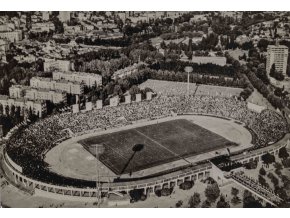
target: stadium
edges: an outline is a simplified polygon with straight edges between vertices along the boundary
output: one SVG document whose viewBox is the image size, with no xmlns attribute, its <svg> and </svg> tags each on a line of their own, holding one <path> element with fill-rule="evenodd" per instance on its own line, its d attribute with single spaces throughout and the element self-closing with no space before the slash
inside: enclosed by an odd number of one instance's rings
<svg viewBox="0 0 290 218">
<path fill-rule="evenodd" d="M 115 107 L 105 107 L 101 109 L 75 114 L 60 114 L 51 116 L 30 125 L 23 126 L 7 140 L 5 149 L 4 168 L 7 175 L 16 184 L 36 195 L 42 195 L 66 199 L 87 200 L 95 200 L 99 194 L 104 197 L 112 193 L 120 196 L 133 190 L 140 189 L 147 193 L 180 185 L 185 182 L 210 176 L 212 172 L 212 167 L 211 159 L 224 155 L 229 155 L 233 158 L 238 157 L 240 162 L 244 163 L 254 158 L 259 158 L 264 152 L 275 152 L 280 148 L 288 143 L 288 127 L 286 119 L 278 112 L 266 109 L 259 113 L 248 108 L 246 102 L 238 98 L 239 90 L 231 88 L 198 85 L 192 84 L 191 91 L 187 96 L 186 84 L 182 83 L 148 80 L 142 85 L 150 88 L 158 94 L 151 101 L 134 102 L 130 104 L 121 104 Z M 251 155 L 243 155 L 246 151 L 251 151 Z"/>
</svg>

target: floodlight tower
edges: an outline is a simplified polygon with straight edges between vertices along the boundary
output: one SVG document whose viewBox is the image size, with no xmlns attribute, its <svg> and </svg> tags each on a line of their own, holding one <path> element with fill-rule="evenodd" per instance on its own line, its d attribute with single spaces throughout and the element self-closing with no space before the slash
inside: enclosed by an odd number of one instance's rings
<svg viewBox="0 0 290 218">
<path fill-rule="evenodd" d="M 189 72 L 190 74 L 193 70 L 194 69 L 190 66 L 186 66 L 184 70 L 185 70 L 186 73 L 187 71 L 187 95 L 189 98 Z"/>
<path fill-rule="evenodd" d="M 96 194 L 97 206 L 99 206 L 101 197 L 101 192 L 100 187 L 101 185 L 99 171 L 99 159 L 100 155 L 104 152 L 104 146 L 100 144 L 96 144 L 95 146 L 96 162 L 97 171 L 96 174 L 97 172 L 96 185 Z"/>
</svg>

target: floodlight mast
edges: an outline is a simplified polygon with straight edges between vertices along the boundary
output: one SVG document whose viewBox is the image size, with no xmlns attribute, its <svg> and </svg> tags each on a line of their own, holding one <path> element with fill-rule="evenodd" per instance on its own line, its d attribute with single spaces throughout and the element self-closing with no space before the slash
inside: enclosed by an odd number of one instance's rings
<svg viewBox="0 0 290 218">
<path fill-rule="evenodd" d="M 97 170 L 96 187 L 96 194 L 97 206 L 101 205 L 100 204 L 101 196 L 100 187 L 101 185 L 99 171 L 99 160 L 98 160 L 100 155 L 103 151 L 103 149 L 102 145 L 95 145 L 96 162 Z"/>
<path fill-rule="evenodd" d="M 190 74 L 193 70 L 194 69 L 190 66 L 186 66 L 184 70 L 185 70 L 186 73 L 187 71 L 187 95 L 189 98 L 189 72 Z"/>
</svg>

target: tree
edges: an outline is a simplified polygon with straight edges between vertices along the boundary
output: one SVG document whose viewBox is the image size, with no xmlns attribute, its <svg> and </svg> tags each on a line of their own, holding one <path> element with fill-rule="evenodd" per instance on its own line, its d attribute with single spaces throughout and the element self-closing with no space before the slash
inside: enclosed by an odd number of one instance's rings
<svg viewBox="0 0 290 218">
<path fill-rule="evenodd" d="M 123 93 L 120 85 L 115 85 L 113 94 L 116 95 L 121 96 Z"/>
<path fill-rule="evenodd" d="M 285 168 L 286 166 L 287 168 L 290 167 L 290 158 L 288 158 L 283 160 L 282 161 L 282 162 Z"/>
<path fill-rule="evenodd" d="M 274 162 L 275 162 L 275 156 L 269 153 L 265 153 L 267 154 L 264 154 L 261 158 L 264 163 L 265 164 L 269 165 L 270 164 Z"/>
<path fill-rule="evenodd" d="M 189 42 L 188 47 L 188 51 L 191 52 L 192 50 L 192 39 L 190 37 L 188 44 Z"/>
<path fill-rule="evenodd" d="M 278 187 L 279 183 L 279 179 L 275 176 L 274 175 L 274 174 L 270 172 L 269 174 L 268 172 L 268 178 L 270 178 L 270 179 L 273 184 L 275 188 Z"/>
<path fill-rule="evenodd" d="M 222 195 L 221 194 L 219 201 L 217 203 L 217 208 L 230 208 L 230 204 L 226 201 L 224 196 Z"/>
<path fill-rule="evenodd" d="M 206 200 L 203 202 L 201 207 L 204 208 L 210 208 L 211 204 L 211 202 L 207 200 Z"/>
<path fill-rule="evenodd" d="M 259 183 L 263 186 L 265 187 L 269 187 L 268 183 L 266 182 L 265 178 L 260 175 L 259 174 L 258 179 Z"/>
<path fill-rule="evenodd" d="M 166 49 L 166 45 L 164 41 L 163 40 L 160 44 L 160 46 L 162 49 Z"/>
<path fill-rule="evenodd" d="M 260 202 L 255 199 L 252 195 L 250 191 L 246 190 L 245 189 L 243 196 L 243 207 L 246 208 L 261 208 L 262 206 Z"/>
<path fill-rule="evenodd" d="M 132 95 L 139 94 L 140 92 L 140 88 L 138 86 L 134 85 L 130 88 L 129 92 L 131 96 Z"/>
<path fill-rule="evenodd" d="M 244 167 L 247 169 L 256 169 L 257 167 L 257 161 L 251 161 L 249 162 L 244 164 Z"/>
<path fill-rule="evenodd" d="M 180 200 L 176 203 L 176 208 L 180 208 L 182 206 L 183 202 L 184 201 Z"/>
<path fill-rule="evenodd" d="M 263 64 L 259 64 L 258 68 L 257 69 L 257 74 L 256 72 L 257 77 L 263 81 L 264 83 L 264 84 L 268 85 L 270 82 L 270 81 L 267 74 L 265 67 L 265 65 Z"/>
<path fill-rule="evenodd" d="M 289 153 L 287 151 L 286 147 L 283 147 L 279 149 L 279 153 L 278 154 L 279 158 L 283 159 L 287 159 L 289 157 Z"/>
<path fill-rule="evenodd" d="M 220 194 L 220 190 L 217 183 L 212 183 L 214 184 L 208 184 L 207 188 L 205 190 L 205 196 L 207 197 L 208 201 L 213 202 L 215 202 L 217 198 L 218 198 Z"/>
<path fill-rule="evenodd" d="M 269 41 L 265 39 L 261 39 L 261 41 L 260 39 L 257 45 L 258 48 L 262 51 L 266 51 L 268 46 L 270 43 Z"/>
<path fill-rule="evenodd" d="M 180 184 L 180 188 L 183 190 L 188 190 L 192 188 L 194 183 L 192 182 L 194 181 L 185 181 L 184 183 Z"/>
<path fill-rule="evenodd" d="M 270 72 L 270 74 L 269 75 L 279 81 L 285 80 L 284 79 L 284 75 L 280 72 L 277 71 L 274 63 L 271 67 Z"/>
<path fill-rule="evenodd" d="M 275 190 L 275 193 L 281 198 L 285 201 L 288 199 L 288 196 L 286 191 L 285 188 L 281 187 L 277 187 Z"/>
<path fill-rule="evenodd" d="M 244 198 L 243 203 L 243 207 L 246 208 L 262 208 L 262 204 L 252 196 L 247 196 L 249 197 Z"/>
<path fill-rule="evenodd" d="M 199 205 L 201 201 L 200 198 L 200 194 L 195 192 L 193 195 L 194 196 L 191 196 L 188 203 L 190 208 L 194 208 L 198 206 Z"/>
<path fill-rule="evenodd" d="M 262 166 L 259 171 L 259 174 L 263 176 L 267 175 L 266 174 L 266 172 L 264 168 Z"/>
<path fill-rule="evenodd" d="M 233 196 L 237 196 L 239 193 L 239 189 L 238 189 L 234 187 L 233 188 L 232 186 L 231 193 Z"/>
<path fill-rule="evenodd" d="M 163 188 L 165 189 L 161 189 L 160 195 L 163 196 L 169 196 L 171 194 L 172 190 L 168 188 Z"/>
<path fill-rule="evenodd" d="M 253 48 L 254 48 L 254 46 L 252 42 L 253 41 L 248 41 L 250 42 L 246 42 L 241 45 L 241 48 L 244 50 L 249 50 Z"/>
</svg>

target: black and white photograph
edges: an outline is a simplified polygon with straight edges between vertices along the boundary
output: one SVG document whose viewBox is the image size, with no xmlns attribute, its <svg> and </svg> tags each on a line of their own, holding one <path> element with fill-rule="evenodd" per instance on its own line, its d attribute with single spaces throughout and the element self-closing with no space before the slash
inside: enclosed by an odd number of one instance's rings
<svg viewBox="0 0 290 218">
<path fill-rule="evenodd" d="M 153 10 L 101 10 L 68 10 L 59 6 L 59 10 L 0 10 L 0 170 L 1 182 L 0 203 L 2 208 L 290 208 L 290 200 L 290 11 L 212 10 Z"/>
</svg>

